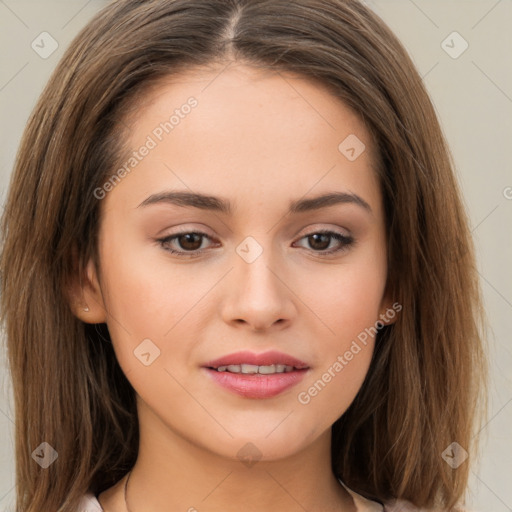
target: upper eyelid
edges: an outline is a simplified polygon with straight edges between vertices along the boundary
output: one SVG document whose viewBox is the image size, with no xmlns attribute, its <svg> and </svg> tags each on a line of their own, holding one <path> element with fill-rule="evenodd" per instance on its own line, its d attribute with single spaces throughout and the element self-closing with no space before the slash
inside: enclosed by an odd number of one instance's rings
<svg viewBox="0 0 512 512">
<path fill-rule="evenodd" d="M 295 235 L 296 237 L 303 233 L 301 236 L 302 237 L 322 231 L 326 231 L 338 233 L 344 236 L 348 237 L 352 236 L 351 230 L 345 227 L 338 226 L 336 227 L 326 227 L 325 225 L 330 223 L 323 223 L 315 223 L 311 226 L 302 229 Z M 190 227 L 188 228 L 183 228 L 173 233 L 160 237 L 161 238 L 170 238 L 181 234 L 198 233 L 206 236 L 215 240 L 216 236 L 214 235 L 210 235 L 204 227 L 198 228 Z M 341 230 L 342 232 L 338 231 Z"/>
<path fill-rule="evenodd" d="M 181 230 L 161 237 L 160 236 L 159 240 L 164 240 L 171 239 L 177 237 L 181 235 L 190 234 L 198 234 L 202 236 L 206 237 L 210 239 L 215 239 L 215 237 L 206 232 L 199 229 L 195 229 L 190 229 Z M 303 235 L 297 234 L 296 237 L 303 238 L 310 235 L 320 233 L 322 232 L 339 234 L 348 238 L 353 236 L 349 233 L 344 233 L 340 232 L 333 228 L 313 228 L 302 234 Z"/>
</svg>

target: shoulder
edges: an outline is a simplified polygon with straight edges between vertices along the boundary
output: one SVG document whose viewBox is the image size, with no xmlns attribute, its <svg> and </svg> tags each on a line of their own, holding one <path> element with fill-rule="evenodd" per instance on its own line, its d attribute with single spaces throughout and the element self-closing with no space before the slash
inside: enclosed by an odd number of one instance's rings
<svg viewBox="0 0 512 512">
<path fill-rule="evenodd" d="M 86 493 L 83 497 L 79 505 L 77 512 L 103 512 L 102 508 L 96 497 L 91 493 Z"/>
</svg>

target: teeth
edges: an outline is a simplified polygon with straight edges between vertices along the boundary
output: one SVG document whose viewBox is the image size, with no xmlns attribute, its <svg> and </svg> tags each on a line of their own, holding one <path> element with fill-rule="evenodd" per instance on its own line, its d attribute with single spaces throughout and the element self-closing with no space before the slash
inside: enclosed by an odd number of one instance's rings
<svg viewBox="0 0 512 512">
<path fill-rule="evenodd" d="M 267 375 L 271 374 L 280 373 L 290 372 L 294 371 L 294 367 L 280 364 L 276 365 L 262 365 L 262 366 L 247 364 L 243 364 L 239 365 L 219 366 L 216 371 L 223 372 L 227 371 L 231 373 L 254 374 L 260 374 Z"/>
<path fill-rule="evenodd" d="M 259 367 L 257 365 L 243 364 L 241 366 L 241 372 L 244 374 L 254 374 L 258 373 L 258 369 Z"/>
<path fill-rule="evenodd" d="M 259 366 L 258 373 L 263 374 L 271 374 L 276 373 L 276 365 L 269 365 L 267 366 Z"/>
</svg>

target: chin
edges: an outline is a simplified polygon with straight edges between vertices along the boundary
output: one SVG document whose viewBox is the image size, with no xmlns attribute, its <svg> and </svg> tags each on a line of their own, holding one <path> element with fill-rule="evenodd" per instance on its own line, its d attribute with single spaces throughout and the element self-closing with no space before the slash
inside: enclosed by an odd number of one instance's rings
<svg viewBox="0 0 512 512">
<path fill-rule="evenodd" d="M 313 429 L 308 429 L 303 423 L 300 429 L 291 431 L 278 424 L 272 424 L 258 425 L 249 430 L 229 430 L 233 437 L 223 436 L 212 443 L 212 437 L 205 441 L 204 447 L 218 455 L 231 460 L 238 460 L 251 466 L 251 461 L 271 462 L 291 457 L 304 450 L 322 435 L 305 434 L 304 430 L 309 433 Z"/>
</svg>

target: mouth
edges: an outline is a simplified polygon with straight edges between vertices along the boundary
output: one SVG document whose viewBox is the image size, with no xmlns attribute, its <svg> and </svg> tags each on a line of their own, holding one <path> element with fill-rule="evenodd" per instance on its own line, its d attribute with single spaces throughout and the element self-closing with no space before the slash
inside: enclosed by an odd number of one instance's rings
<svg viewBox="0 0 512 512">
<path fill-rule="evenodd" d="M 231 365 L 215 367 L 210 367 L 210 369 L 220 372 L 226 372 L 240 374 L 252 374 L 269 375 L 281 373 L 287 373 L 298 370 L 302 370 L 304 368 L 295 368 L 297 367 L 282 364 L 262 365 L 242 364 L 236 365 Z"/>
<path fill-rule="evenodd" d="M 273 351 L 260 354 L 256 354 L 249 352 L 238 352 L 207 363 L 203 367 L 211 379 L 225 389 L 242 397 L 262 399 L 276 396 L 300 382 L 310 368 L 307 364 L 289 355 L 278 352 Z"/>
</svg>

